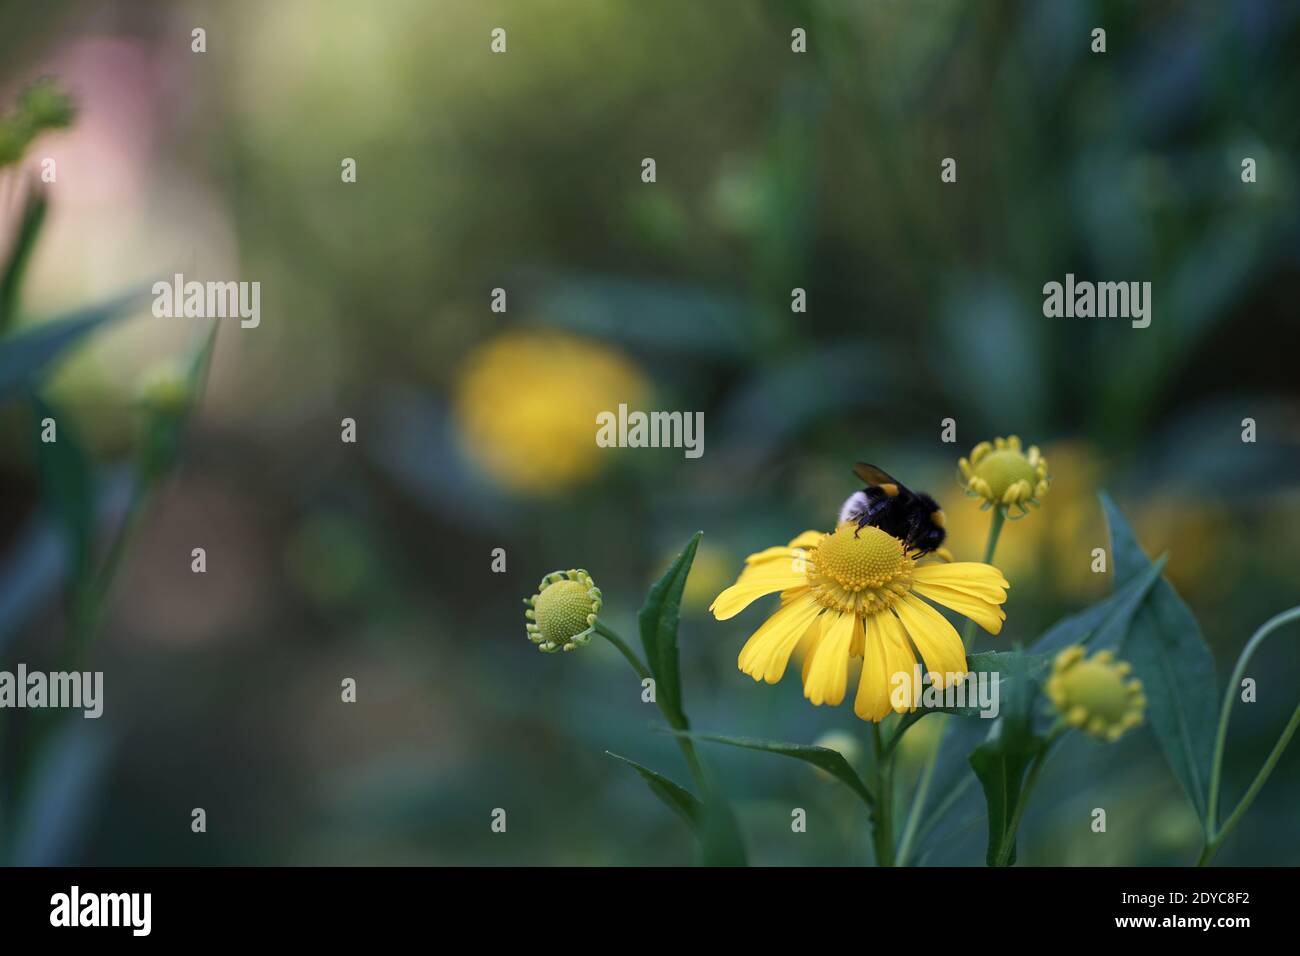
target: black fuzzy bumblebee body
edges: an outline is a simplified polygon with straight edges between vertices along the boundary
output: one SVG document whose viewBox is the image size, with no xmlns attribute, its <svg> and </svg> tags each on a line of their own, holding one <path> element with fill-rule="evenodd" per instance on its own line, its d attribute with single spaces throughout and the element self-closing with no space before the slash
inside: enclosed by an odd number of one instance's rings
<svg viewBox="0 0 1300 956">
<path fill-rule="evenodd" d="M 840 521 L 855 521 L 859 527 L 874 526 L 903 541 L 907 550 L 927 554 L 940 548 L 946 537 L 943 513 L 935 499 L 924 492 L 914 492 L 876 466 L 859 462 L 854 467 L 855 474 L 866 483 L 866 487 L 849 498 L 841 509 Z"/>
</svg>

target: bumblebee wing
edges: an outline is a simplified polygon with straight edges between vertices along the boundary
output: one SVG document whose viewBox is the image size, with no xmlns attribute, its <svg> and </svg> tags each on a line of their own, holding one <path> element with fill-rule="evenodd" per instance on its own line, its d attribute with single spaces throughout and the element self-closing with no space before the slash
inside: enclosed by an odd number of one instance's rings
<svg viewBox="0 0 1300 956">
<path fill-rule="evenodd" d="M 861 462 L 856 462 L 853 469 L 858 478 L 868 485 L 878 485 L 890 483 L 898 484 L 888 473 L 874 465 Z"/>
<path fill-rule="evenodd" d="M 908 489 L 882 469 L 870 464 L 859 462 L 854 465 L 854 473 L 869 486 L 880 488 L 890 497 L 895 497 L 901 492 L 905 494 L 909 493 Z"/>
</svg>

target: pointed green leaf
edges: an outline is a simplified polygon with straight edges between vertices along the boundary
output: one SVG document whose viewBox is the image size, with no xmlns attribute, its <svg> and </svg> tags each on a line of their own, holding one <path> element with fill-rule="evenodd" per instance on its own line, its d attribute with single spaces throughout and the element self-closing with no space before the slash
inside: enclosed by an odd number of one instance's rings
<svg viewBox="0 0 1300 956">
<path fill-rule="evenodd" d="M 778 754 L 803 761 L 826 772 L 846 785 L 868 805 L 874 807 L 875 797 L 844 757 L 838 751 L 818 746 L 778 742 L 754 738 L 701 734 L 686 734 L 694 738 L 741 748 Z"/>
<path fill-rule="evenodd" d="M 1115 649 L 1126 634 L 1132 618 L 1149 592 L 1158 580 L 1167 561 L 1167 555 L 1163 555 L 1132 580 L 1116 588 L 1109 597 L 1059 621 L 1046 631 L 1032 646 L 1033 652 L 1047 656 L 1053 656 L 1062 649 L 1077 643 L 1084 644 L 1093 650 Z"/>
<path fill-rule="evenodd" d="M 699 843 L 701 864 L 707 866 L 747 866 L 747 852 L 734 815 L 727 801 L 716 795 L 704 801 L 664 776 L 634 761 L 607 750 L 607 755 L 629 766 L 639 774 L 653 793 L 686 822 Z"/>
<path fill-rule="evenodd" d="M 968 657 L 968 664 L 972 673 L 993 675 L 990 679 L 997 681 L 997 698 L 999 710 L 1003 708 L 1006 702 L 1016 696 L 1017 682 L 1039 682 L 1050 666 L 1050 658 L 1044 655 L 1019 651 L 990 651 L 973 654 Z M 928 707 L 926 711 L 950 714 L 963 717 L 980 718 L 984 716 L 984 710 L 972 696 L 976 689 L 969 683 L 966 689 L 967 703 L 961 705 Z"/>
<path fill-rule="evenodd" d="M 1193 614 L 1170 584 L 1160 578 L 1134 615 L 1120 646 L 1117 654 L 1131 663 L 1135 676 L 1142 681 L 1147 702 L 1147 720 L 1167 761 L 1203 822 L 1207 815 L 1210 766 L 1217 723 L 1218 698 L 1213 658 Z M 1151 564 L 1122 514 L 1107 494 L 1101 496 L 1110 531 L 1113 569 L 1116 582 L 1128 582 L 1148 572 Z"/>
<path fill-rule="evenodd" d="M 653 793 L 657 796 L 675 813 L 683 819 L 697 836 L 703 820 L 704 810 L 703 804 L 693 794 L 664 776 L 630 759 L 606 750 L 607 755 L 629 766 L 639 774 Z"/>
<path fill-rule="evenodd" d="M 988 816 L 988 844 L 986 854 L 986 865 L 996 866 L 1008 840 L 1012 845 L 1008 862 L 1013 864 L 1016 859 L 1015 841 L 1017 836 L 1007 831 L 1020 799 L 1025 775 L 1038 747 L 1022 746 L 1008 748 L 997 736 L 997 725 L 989 740 L 975 748 L 970 755 L 969 762 L 984 791 Z"/>
<path fill-rule="evenodd" d="M 1005 654 L 999 662 L 1003 679 L 1000 684 L 999 713 L 986 740 L 972 751 L 969 761 L 984 791 L 988 815 L 988 846 L 986 861 L 990 866 L 996 865 L 1006 844 L 1012 845 L 1010 862 L 1014 862 L 1016 833 L 1008 831 L 1020 799 L 1025 774 L 1034 757 L 1043 745 L 1043 738 L 1034 732 L 1034 711 L 1041 679 L 1046 672 L 1047 658 L 1016 651 Z"/>
<path fill-rule="evenodd" d="M 642 642 L 645 650 L 647 663 L 655 680 L 657 698 L 669 722 L 677 729 L 686 729 L 688 724 L 684 711 L 678 657 L 678 628 L 683 590 L 702 535 L 702 531 L 694 534 L 685 548 L 650 591 L 638 617 Z"/>
<path fill-rule="evenodd" d="M 139 300 L 137 296 L 131 295 L 103 304 L 76 311 L 64 317 L 24 329 L 0 339 L 0 400 L 7 398 L 16 390 L 25 386 L 65 349 L 105 322 L 126 315 Z"/>
<path fill-rule="evenodd" d="M 701 864 L 710 867 L 735 867 L 748 865 L 745 843 L 730 803 L 716 789 L 704 800 L 703 815 L 700 831 Z"/>
</svg>

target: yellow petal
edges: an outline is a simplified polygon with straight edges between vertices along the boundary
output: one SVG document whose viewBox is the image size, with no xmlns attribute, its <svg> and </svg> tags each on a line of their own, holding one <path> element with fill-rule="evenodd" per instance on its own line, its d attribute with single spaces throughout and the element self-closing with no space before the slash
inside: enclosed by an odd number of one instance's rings
<svg viewBox="0 0 1300 956">
<path fill-rule="evenodd" d="M 891 710 L 888 668 L 885 644 L 874 625 L 868 628 L 864 657 L 854 707 L 855 714 L 865 720 L 880 722 Z M 873 623 L 879 619 L 890 615 L 875 615 L 872 619 Z"/>
<path fill-rule="evenodd" d="M 784 561 L 807 560 L 811 553 L 825 536 L 823 532 L 807 531 L 797 537 L 786 546 L 773 546 L 747 556 L 745 560 L 747 566 L 776 561 Z"/>
<path fill-rule="evenodd" d="M 906 632 L 899 620 L 891 614 L 883 613 L 872 617 L 872 629 L 884 646 L 886 669 L 885 673 L 890 691 L 891 704 L 894 710 L 901 712 L 916 710 L 920 689 L 918 685 L 919 677 L 915 656 L 908 641 Z M 899 673 L 905 674 L 908 683 L 902 687 L 904 700 L 895 701 L 894 696 Z"/>
<path fill-rule="evenodd" d="M 956 680 L 949 675 L 965 675 L 965 654 L 961 639 L 951 624 L 935 609 L 917 597 L 909 594 L 893 608 L 920 653 L 928 671 L 936 675 L 936 686 L 946 686 Z"/>
<path fill-rule="evenodd" d="M 795 556 L 793 549 L 787 546 L 774 546 L 750 555 L 745 560 L 747 565 L 758 564 L 780 559 L 793 560 Z"/>
<path fill-rule="evenodd" d="M 788 581 L 795 578 L 802 584 L 807 584 L 807 575 L 805 570 L 797 568 L 784 562 L 769 562 L 767 563 L 747 566 L 741 573 L 734 584 L 738 586 L 770 580 Z"/>
<path fill-rule="evenodd" d="M 1005 613 L 996 604 L 954 589 L 942 586 L 914 582 L 913 588 L 914 592 L 930 599 L 975 621 L 978 625 L 991 634 L 998 634 L 1006 617 Z"/>
<path fill-rule="evenodd" d="M 850 647 L 850 658 L 864 657 L 865 651 L 866 629 L 862 618 L 855 615 L 855 623 L 853 636 Z"/>
<path fill-rule="evenodd" d="M 795 548 L 810 549 L 816 547 L 826 535 L 824 532 L 807 530 L 788 543 L 790 548 Z"/>
<path fill-rule="evenodd" d="M 815 620 L 802 639 L 795 652 L 801 659 L 801 683 L 806 685 L 808 680 L 814 658 L 822 640 L 826 629 L 835 618 L 834 614 L 823 614 Z"/>
<path fill-rule="evenodd" d="M 935 584 L 991 598 L 998 598 L 1000 603 L 1005 600 L 1005 589 L 1010 586 L 998 569 L 990 565 L 976 562 L 953 562 L 940 564 L 927 564 L 916 567 L 912 575 L 915 581 Z"/>
<path fill-rule="evenodd" d="M 738 614 L 754 601 L 766 595 L 798 587 L 806 582 L 806 576 L 790 574 L 782 576 L 775 575 L 755 580 L 736 583 L 719 594 L 709 608 L 717 620 L 726 620 Z"/>
<path fill-rule="evenodd" d="M 822 637 L 811 659 L 804 687 L 805 696 L 815 705 L 826 703 L 837 705 L 842 701 L 846 690 L 850 647 L 852 640 L 856 615 L 843 613 L 833 616 L 824 627 Z"/>
<path fill-rule="evenodd" d="M 756 680 L 764 680 L 769 683 L 776 683 L 783 675 L 792 651 L 816 619 L 822 608 L 807 592 L 801 599 L 796 599 L 784 605 L 753 634 L 742 649 L 738 658 L 739 669 Z"/>
</svg>

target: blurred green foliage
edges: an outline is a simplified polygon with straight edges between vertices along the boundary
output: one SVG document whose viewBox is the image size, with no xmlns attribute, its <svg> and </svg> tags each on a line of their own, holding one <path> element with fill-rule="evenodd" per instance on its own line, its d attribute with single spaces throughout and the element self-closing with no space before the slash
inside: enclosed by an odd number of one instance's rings
<svg viewBox="0 0 1300 956">
<path fill-rule="evenodd" d="M 681 863 L 692 853 L 689 833 L 607 749 L 674 780 L 687 779 L 670 734 L 655 734 L 623 660 L 596 644 L 564 659 L 539 656 L 524 638 L 518 603 L 544 571 L 583 565 L 598 579 L 623 634 L 647 588 L 696 527 L 707 531 L 694 576 L 735 574 L 744 555 L 809 528 L 828 528 L 863 457 L 935 494 L 946 506 L 958 558 L 977 556 L 984 540 L 974 505 L 959 496 L 955 459 L 980 439 L 1014 431 L 1045 446 L 1055 483 L 1042 511 L 1006 529 L 998 560 L 1013 583 L 1006 632 L 978 650 L 1005 650 L 1133 579 L 1132 565 L 1088 574 L 1091 548 L 1107 544 L 1095 490 L 1111 488 L 1149 555 L 1169 553 L 1166 573 L 1199 622 L 1222 675 L 1248 636 L 1300 591 L 1299 399 L 1295 371 L 1300 10 L 1281 0 L 1139 4 L 1088 1 L 896 4 L 663 0 L 653 3 L 391 1 L 381 13 L 343 0 L 232 4 L 204 11 L 210 49 L 189 53 L 190 19 L 163 3 L 0 5 L 0 46 L 10 103 L 31 79 L 57 67 L 81 107 L 58 185 L 1 209 L 5 258 L 73 283 L 103 263 L 69 239 L 110 200 L 78 198 L 76 183 L 115 182 L 110 128 L 145 143 L 141 191 L 112 187 L 108 215 L 144 273 L 168 278 L 188 250 L 161 254 L 125 224 L 185 221 L 196 195 L 219 212 L 189 225 L 196 243 L 227 233 L 237 245 L 238 276 L 262 281 L 267 321 L 218 345 L 203 413 L 124 561 L 93 660 L 105 670 L 113 707 L 99 727 L 78 729 L 113 759 L 94 763 L 73 745 L 38 777 L 75 832 L 51 824 L 28 857 L 95 863 Z M 598 474 L 527 496 L 492 473 L 468 440 L 459 411 L 466 364 L 499 336 L 526 328 L 574 336 L 632 365 L 654 388 L 649 407 L 705 412 L 705 455 L 690 462 L 678 450 L 610 451 Z M 1109 746 L 1067 739 L 1019 833 L 1021 864 L 1186 863 L 1199 849 L 1179 783 L 1149 731 Z M 79 433 L 98 494 L 91 513 L 121 516 L 141 448 L 134 394 L 108 401 L 78 389 L 148 315 L 108 328 L 121 303 L 42 323 L 51 289 L 0 278 L 0 378 L 7 413 L 47 367 L 65 381 L 42 397 Z M 0 416 L 0 665 L 54 660 L 65 615 L 63 562 L 28 415 Z M 792 762 L 709 749 L 757 864 L 867 860 L 859 804 Z M 864 729 L 846 710 L 811 709 L 793 681 L 760 691 L 734 669 L 744 623 L 717 624 L 686 586 L 678 645 L 685 698 L 697 731 L 809 743 L 827 731 Z M 1281 640 L 1254 663 L 1260 702 L 1237 707 L 1224 793 L 1240 790 L 1264 758 L 1293 701 L 1300 665 Z M 964 756 L 978 741 L 946 735 L 931 793 L 953 795 L 957 813 L 926 832 L 919 863 L 978 862 L 985 842 L 983 803 Z M 1219 857 L 1226 864 L 1300 860 L 1293 801 L 1300 761 L 1290 753 Z M 1044 320 L 1041 288 L 1065 275 L 1153 282 L 1154 322 Z M 524 367 L 496 398 L 523 425 L 554 420 L 554 371 Z M 108 43 L 159 86 L 148 95 L 94 72 L 93 43 Z M 0 713 L 3 769 L 28 727 Z M 218 827 L 189 841 L 188 812 L 201 799 Z M 1111 840 L 1086 832 L 1088 811 L 1107 805 Z M 191 575 L 188 555 L 203 540 L 213 569 Z M 789 833 L 789 806 L 809 808 L 806 835 Z M 493 807 L 510 812 L 508 837 L 488 829 Z M 358 704 L 339 704 L 344 676 L 358 678 Z M 360 439 L 339 443 L 338 420 L 355 417 Z M 505 26 L 509 52 L 489 52 L 489 30 Z M 939 442 L 940 421 L 958 421 L 958 446 Z M 958 159 L 958 182 L 938 180 L 943 157 Z M 1092 54 L 1088 34 L 1105 26 L 1108 51 Z M 790 53 L 790 30 L 806 28 L 805 55 Z M 657 159 L 658 183 L 642 184 L 640 162 Z M 357 183 L 340 182 L 340 161 L 355 158 Z M 1241 442 L 1242 418 L 1255 418 L 1259 440 Z M 1258 182 L 1244 184 L 1243 156 L 1258 161 Z M 492 548 L 505 547 L 507 571 L 490 571 Z M 791 289 L 806 290 L 808 311 L 792 313 Z M 494 288 L 510 295 L 504 314 L 488 307 Z"/>
</svg>

